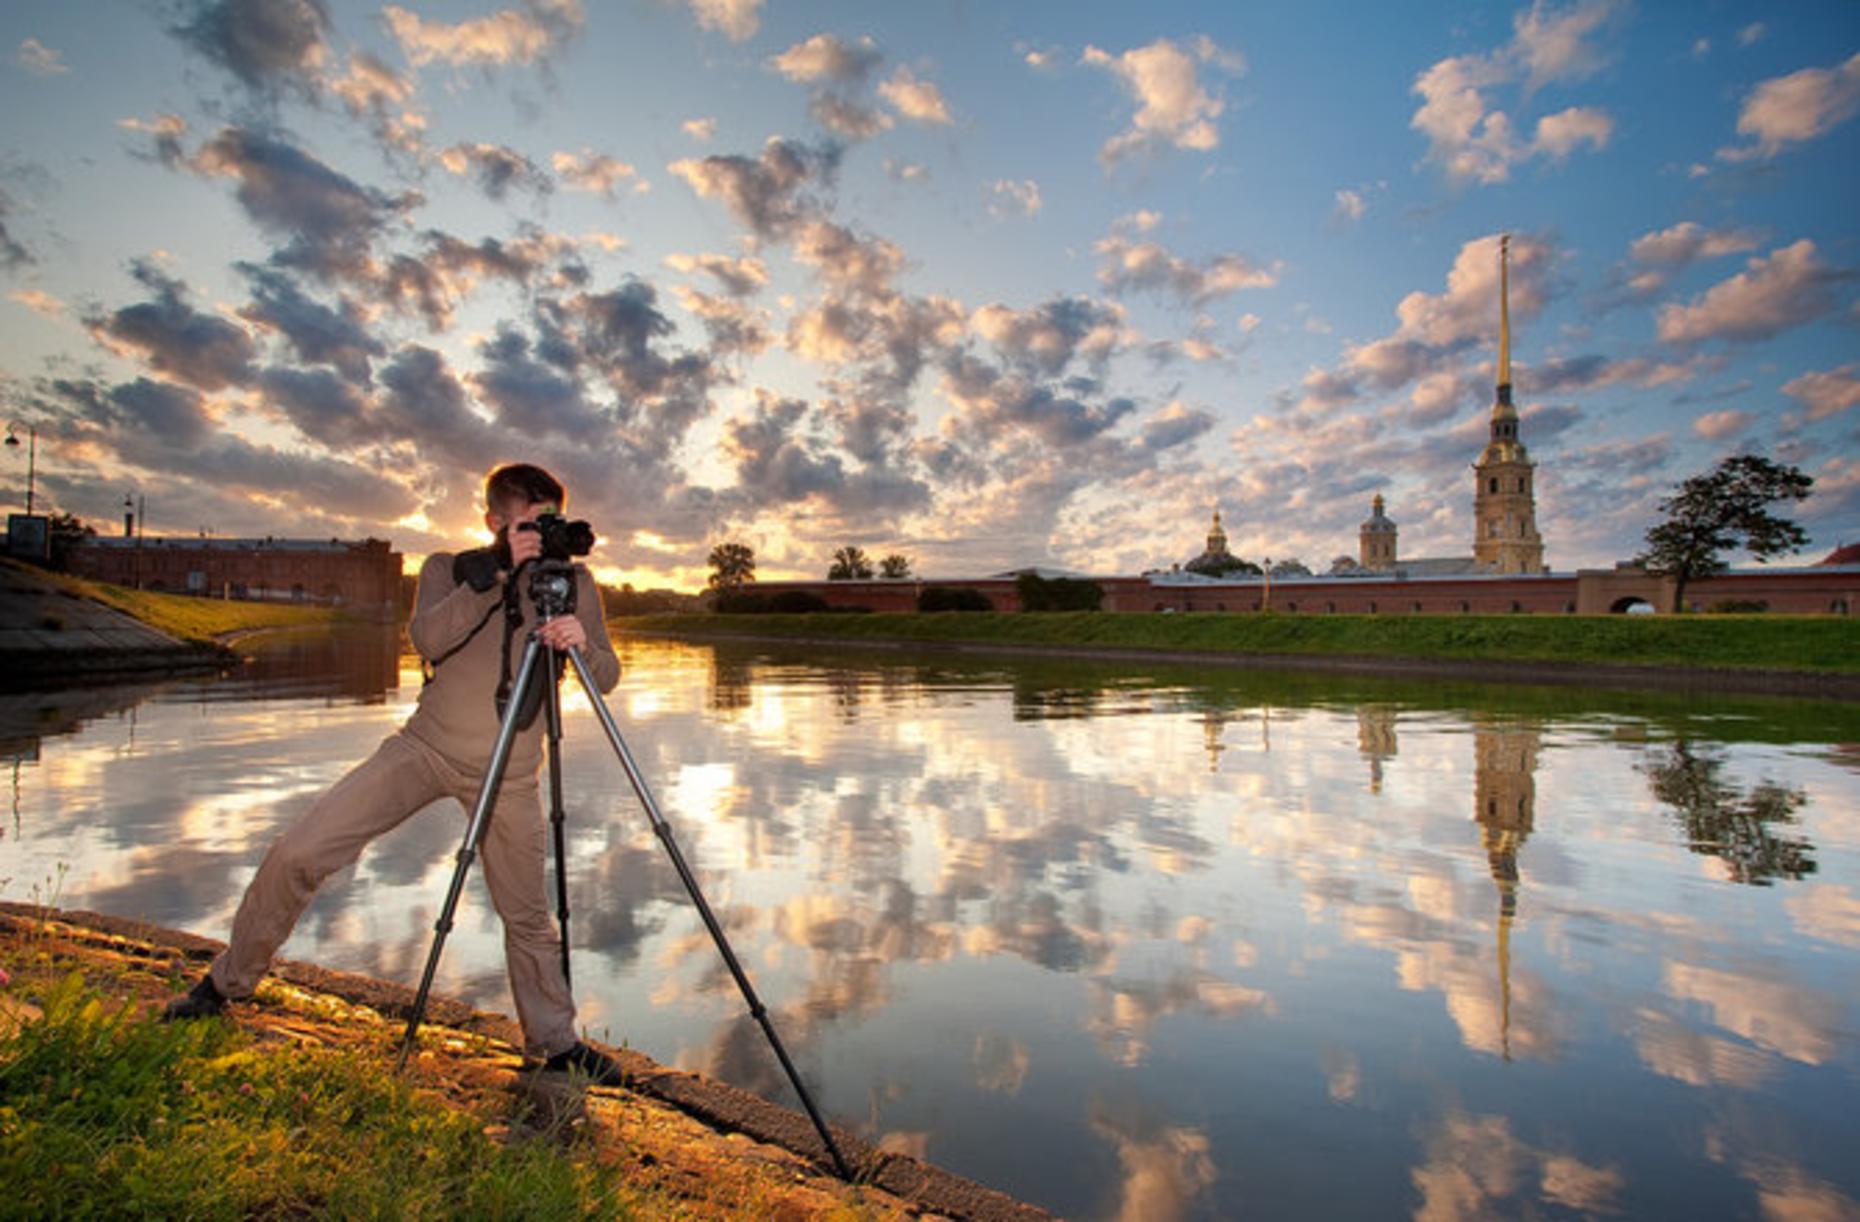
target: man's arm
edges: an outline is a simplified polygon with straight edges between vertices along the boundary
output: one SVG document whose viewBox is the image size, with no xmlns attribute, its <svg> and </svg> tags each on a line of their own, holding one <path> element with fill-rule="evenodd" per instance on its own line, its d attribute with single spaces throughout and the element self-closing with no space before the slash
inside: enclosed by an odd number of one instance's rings
<svg viewBox="0 0 1860 1222">
<path fill-rule="evenodd" d="M 464 640 L 501 599 L 501 585 L 481 593 L 473 590 L 468 584 L 455 583 L 452 576 L 452 555 L 437 552 L 426 560 L 419 575 L 414 611 L 408 625 L 408 636 L 416 651 L 429 660 L 438 657 Z"/>
<path fill-rule="evenodd" d="M 587 569 L 577 566 L 576 618 L 580 620 L 586 633 L 587 643 L 583 650 L 583 657 L 599 691 L 603 693 L 611 691 L 617 684 L 620 674 L 620 664 L 606 628 L 605 612 L 598 585 Z"/>
</svg>

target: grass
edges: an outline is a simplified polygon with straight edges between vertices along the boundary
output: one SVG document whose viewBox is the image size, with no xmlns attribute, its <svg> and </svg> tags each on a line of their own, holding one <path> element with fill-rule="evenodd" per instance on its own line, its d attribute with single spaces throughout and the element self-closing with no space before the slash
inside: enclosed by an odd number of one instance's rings
<svg viewBox="0 0 1860 1222">
<path fill-rule="evenodd" d="M 309 1216 L 423 1218 L 468 1216 L 508 1218 L 657 1217 L 677 1212 L 676 1203 L 649 1201 L 610 1170 L 547 1141 L 502 1145 L 484 1132 L 493 1119 L 422 1094 L 389 1069 L 386 1053 L 262 1046 L 236 1025 L 221 1020 L 163 1025 L 130 1003 L 111 1004 L 74 971 L 41 996 L 41 1016 L 9 1030 L 0 1018 L 0 1166 L 7 1167 L 0 1217 L 123 1216 L 229 1218 Z"/>
<path fill-rule="evenodd" d="M 354 616 L 335 608 L 205 598 L 133 589 L 34 568 L 33 575 L 77 597 L 88 598 L 123 612 L 158 630 L 186 641 L 207 643 L 237 632 L 265 629 L 315 626 L 353 622 Z"/>
<path fill-rule="evenodd" d="M 1842 673 L 1860 672 L 1860 620 L 1828 616 L 1434 616 L 1075 613 L 812 614 L 735 616 L 670 614 L 614 620 L 617 629 L 685 636 L 753 635 L 807 640 L 969 642 L 1045 647 L 1280 655 L 1644 665 L 1683 668 L 1737 668 Z"/>
</svg>

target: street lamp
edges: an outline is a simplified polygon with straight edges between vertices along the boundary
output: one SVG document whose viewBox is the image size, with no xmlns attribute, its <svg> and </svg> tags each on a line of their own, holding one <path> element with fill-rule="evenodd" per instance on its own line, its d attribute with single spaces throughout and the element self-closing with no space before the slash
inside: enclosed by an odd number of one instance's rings
<svg viewBox="0 0 1860 1222">
<path fill-rule="evenodd" d="M 28 426 L 28 485 L 26 505 L 26 513 L 29 517 L 33 515 L 36 475 L 36 426 Z M 8 447 L 16 449 L 20 444 L 17 434 L 18 425 L 9 424 L 4 444 Z"/>
</svg>

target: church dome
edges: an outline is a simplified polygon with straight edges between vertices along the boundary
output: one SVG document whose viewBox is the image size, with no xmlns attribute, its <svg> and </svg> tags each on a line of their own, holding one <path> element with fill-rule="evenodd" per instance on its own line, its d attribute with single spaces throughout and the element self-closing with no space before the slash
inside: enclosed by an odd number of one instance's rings
<svg viewBox="0 0 1860 1222">
<path fill-rule="evenodd" d="M 1384 499 L 1379 493 L 1372 501 L 1372 516 L 1362 524 L 1360 530 L 1370 533 L 1395 533 L 1398 525 L 1386 515 Z"/>
</svg>

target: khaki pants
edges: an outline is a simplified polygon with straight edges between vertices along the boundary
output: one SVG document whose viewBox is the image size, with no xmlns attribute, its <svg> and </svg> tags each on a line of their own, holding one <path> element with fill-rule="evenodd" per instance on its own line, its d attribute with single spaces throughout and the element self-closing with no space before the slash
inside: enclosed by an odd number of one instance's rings
<svg viewBox="0 0 1860 1222">
<path fill-rule="evenodd" d="M 273 843 L 243 897 L 233 923 L 229 945 L 209 971 L 216 987 L 229 998 L 250 997 L 323 879 L 356 860 L 368 842 L 395 827 L 430 802 L 449 795 L 471 810 L 483 777 L 461 770 L 419 739 L 400 731 L 385 740 L 374 755 L 343 777 Z M 479 857 L 494 906 L 504 925 L 507 973 L 530 1056 L 549 1056 L 575 1044 L 573 1000 L 561 967 L 558 933 L 548 906 L 545 878 L 547 834 L 533 773 L 504 780 L 481 840 Z"/>
</svg>

